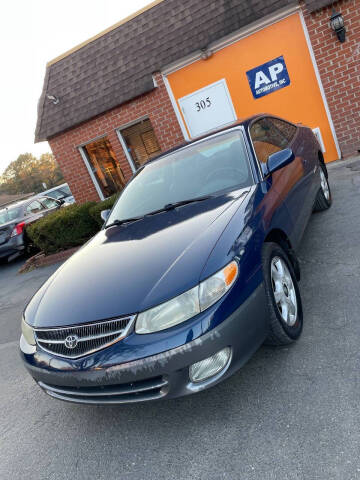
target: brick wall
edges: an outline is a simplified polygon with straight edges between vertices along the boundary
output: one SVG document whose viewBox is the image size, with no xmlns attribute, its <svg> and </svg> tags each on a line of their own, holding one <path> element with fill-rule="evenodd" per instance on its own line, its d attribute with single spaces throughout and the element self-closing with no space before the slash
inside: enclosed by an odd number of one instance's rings
<svg viewBox="0 0 360 480">
<path fill-rule="evenodd" d="M 316 12 L 310 14 L 303 3 L 301 5 L 323 85 L 343 158 L 357 154 L 360 147 L 360 0 L 341 0 L 334 3 L 334 8 L 343 15 L 346 29 L 346 39 L 345 43 L 340 43 L 335 34 L 329 27 L 329 21 L 332 11 L 331 7 L 324 8 Z"/>
<path fill-rule="evenodd" d="M 127 103 L 57 136 L 51 139 L 49 143 L 54 154 L 77 202 L 81 203 L 90 200 L 99 201 L 99 196 L 77 147 L 98 136 L 106 134 L 127 180 L 131 177 L 132 172 L 116 133 L 117 128 L 146 115 L 151 122 L 160 146 L 163 151 L 183 142 L 184 139 L 160 73 L 154 76 L 159 87 L 149 93 L 141 96 Z"/>
</svg>

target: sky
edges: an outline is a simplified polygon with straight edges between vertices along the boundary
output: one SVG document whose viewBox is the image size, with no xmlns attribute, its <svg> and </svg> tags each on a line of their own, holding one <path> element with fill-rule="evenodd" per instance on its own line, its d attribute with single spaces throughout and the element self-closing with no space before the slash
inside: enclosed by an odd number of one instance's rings
<svg viewBox="0 0 360 480">
<path fill-rule="evenodd" d="M 4 171 L 8 164 L 17 158 L 20 153 L 31 152 L 36 156 L 51 151 L 47 142 L 34 144 L 34 135 L 37 113 L 37 103 L 40 96 L 47 62 L 150 3 L 150 0 L 11 0 L 3 3 L 0 21 L 0 53 L 1 57 L 0 84 L 0 139 L 1 143 L 0 174 Z"/>
</svg>

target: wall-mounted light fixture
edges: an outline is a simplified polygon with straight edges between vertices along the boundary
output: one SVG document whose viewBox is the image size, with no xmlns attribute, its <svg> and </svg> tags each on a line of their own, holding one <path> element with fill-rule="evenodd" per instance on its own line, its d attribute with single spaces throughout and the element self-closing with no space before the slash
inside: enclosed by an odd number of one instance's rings
<svg viewBox="0 0 360 480">
<path fill-rule="evenodd" d="M 332 13 L 332 14 L 330 18 L 330 26 L 332 29 L 336 34 L 338 38 L 341 43 L 345 42 L 346 32 L 346 30 L 344 26 L 344 21 L 343 17 L 341 13 L 337 12 L 333 8 Z"/>
<path fill-rule="evenodd" d="M 201 49 L 201 57 L 203 60 L 207 60 L 209 58 L 213 55 L 213 52 L 210 50 L 206 48 L 202 48 L 204 49 Z"/>
<path fill-rule="evenodd" d="M 54 95 L 47 95 L 47 98 L 52 101 L 53 104 L 56 105 L 58 104 L 60 100 L 59 99 L 59 98 Z"/>
</svg>

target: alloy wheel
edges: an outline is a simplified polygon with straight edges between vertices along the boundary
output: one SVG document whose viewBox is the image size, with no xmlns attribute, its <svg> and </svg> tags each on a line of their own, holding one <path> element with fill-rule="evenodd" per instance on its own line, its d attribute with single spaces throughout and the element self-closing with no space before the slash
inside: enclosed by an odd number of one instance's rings
<svg viewBox="0 0 360 480">
<path fill-rule="evenodd" d="M 320 172 L 321 186 L 323 193 L 327 201 L 329 201 L 330 196 L 330 192 L 328 182 L 322 168 L 320 168 Z"/>
<path fill-rule="evenodd" d="M 282 258 L 275 256 L 271 261 L 271 278 L 274 297 L 278 310 L 284 322 L 289 326 L 294 326 L 297 319 L 297 298 L 294 283 L 288 268 L 285 262 Z"/>
</svg>

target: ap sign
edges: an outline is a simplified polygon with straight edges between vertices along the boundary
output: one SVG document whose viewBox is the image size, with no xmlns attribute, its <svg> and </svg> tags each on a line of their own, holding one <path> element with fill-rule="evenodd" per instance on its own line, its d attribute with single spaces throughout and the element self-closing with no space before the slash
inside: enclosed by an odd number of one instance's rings
<svg viewBox="0 0 360 480">
<path fill-rule="evenodd" d="M 253 96 L 256 99 L 271 93 L 275 91 L 290 85 L 290 80 L 283 56 L 280 56 L 275 59 L 248 71 L 246 73 Z"/>
</svg>

